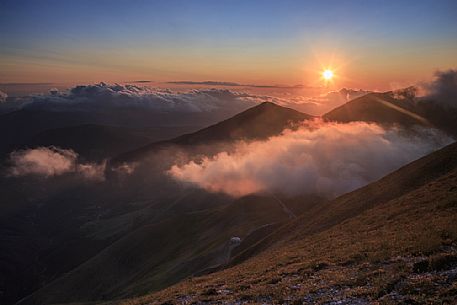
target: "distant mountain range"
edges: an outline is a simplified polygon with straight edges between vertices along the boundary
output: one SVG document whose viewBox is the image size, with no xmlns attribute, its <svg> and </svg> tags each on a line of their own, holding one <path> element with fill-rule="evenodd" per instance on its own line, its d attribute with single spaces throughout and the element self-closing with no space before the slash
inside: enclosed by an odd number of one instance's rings
<svg viewBox="0 0 457 305">
<path fill-rule="evenodd" d="M 265 102 L 226 120 L 193 133 L 183 135 L 173 139 L 150 144 L 120 155 L 113 159 L 113 163 L 124 162 L 131 162 L 142 158 L 153 152 L 169 146 L 176 146 L 199 145 L 239 140 L 258 140 L 265 139 L 271 136 L 280 134 L 285 128 L 297 126 L 302 121 L 318 118 L 295 110 L 277 105 L 273 103 Z M 323 120 L 344 123 L 359 121 L 377 123 L 387 127 L 398 126 L 409 129 L 414 127 L 437 128 L 453 136 L 457 136 L 457 109 L 444 109 L 426 101 L 418 102 L 412 99 L 397 99 L 392 91 L 384 93 L 369 93 L 348 102 L 321 116 Z"/>
<path fill-rule="evenodd" d="M 85 158 L 97 160 L 114 157 L 117 161 L 158 146 L 155 142 L 162 141 L 160 145 L 173 144 L 183 145 L 246 139 L 261 139 L 281 132 L 284 127 L 315 117 L 271 103 L 263 103 L 232 118 L 198 131 L 194 134 L 188 133 L 225 118 L 223 113 L 208 114 L 204 113 L 158 113 L 154 111 L 142 109 L 110 109 L 105 112 L 95 111 L 50 111 L 23 109 L 0 115 L 0 135 L 2 139 L 0 146 L 0 156 L 4 156 L 15 149 L 54 145 L 75 150 Z M 457 110 L 450 108 L 444 108 L 440 105 L 432 102 L 407 98 L 398 99 L 392 91 L 384 93 L 369 93 L 345 103 L 322 116 L 324 120 L 341 122 L 364 121 L 390 125 L 397 124 L 410 127 L 415 125 L 439 128 L 452 135 L 457 137 Z M 364 92 L 343 89 L 336 94 L 360 95 Z"/>
<path fill-rule="evenodd" d="M 163 113 L 145 109 L 110 109 L 106 111 L 49 111 L 23 109 L 0 115 L 0 136 L 2 140 L 0 144 L 0 157 L 4 157 L 14 149 L 31 148 L 44 145 L 61 145 L 65 148 L 73 149 L 90 159 L 100 159 L 112 157 L 118 154 L 150 143 L 175 137 L 184 133 L 197 130 L 205 126 L 221 120 L 235 113 L 181 113 L 177 112 Z"/>
<path fill-rule="evenodd" d="M 457 194 L 457 147 L 455 143 L 403 167 L 378 181 L 332 200 L 311 193 L 295 197 L 279 194 L 264 193 L 235 198 L 194 188 L 186 189 L 162 173 L 168 161 L 160 156 L 147 166 L 140 165 L 142 175 L 126 181 L 108 176 L 107 181 L 97 184 L 81 182 L 70 176 L 52 177 L 48 179 L 0 177 L 0 186 L 3 192 L 0 202 L 0 302 L 9 304 L 63 304 L 67 303 L 88 304 L 99 303 L 116 304 L 235 303 L 326 303 L 335 298 L 350 303 L 365 304 L 376 300 L 394 302 L 430 302 L 436 298 L 452 301 L 455 293 L 451 276 L 456 276 L 457 248 L 456 210 Z M 74 149 L 84 157 L 96 160 L 110 158 L 110 165 L 143 161 L 172 146 L 198 154 L 208 153 L 200 147 L 222 148 L 224 143 L 259 140 L 278 135 L 286 128 L 294 129 L 305 121 L 319 118 L 271 103 L 263 103 L 213 125 L 179 136 L 184 125 L 157 128 L 148 124 L 148 113 L 123 118 L 99 115 L 90 120 L 77 114 L 56 114 L 21 111 L 2 115 L 0 125 L 12 148 L 21 148 L 51 145 Z M 375 122 L 384 126 L 436 128 L 455 136 L 455 112 L 425 101 L 397 98 L 391 93 L 371 93 L 353 100 L 325 114 L 321 120 L 335 122 Z M 107 123 L 137 120 L 135 128 Z M 416 277 L 425 277 L 431 287 L 413 282 Z M 13 128 L 21 140 L 16 142 L 6 131 Z M 156 120 L 166 122 L 171 118 L 165 115 Z M 194 122 L 195 116 L 179 122 Z"/>
</svg>

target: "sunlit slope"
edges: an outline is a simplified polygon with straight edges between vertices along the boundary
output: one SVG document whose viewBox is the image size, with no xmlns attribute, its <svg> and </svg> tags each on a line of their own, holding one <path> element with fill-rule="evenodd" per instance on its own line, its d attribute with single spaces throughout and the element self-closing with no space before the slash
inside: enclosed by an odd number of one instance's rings
<svg viewBox="0 0 457 305">
<path fill-rule="evenodd" d="M 232 268 L 202 277 L 190 279 L 153 295 L 128 301 L 124 304 L 160 304 L 164 302 L 174 303 L 200 301 L 211 303 L 218 301 L 230 302 L 277 303 L 289 302 L 322 304 L 330 301 L 363 304 L 377 300 L 385 304 L 394 304 L 404 302 L 430 303 L 455 300 L 457 293 L 455 280 L 457 272 L 457 145 L 455 143 L 409 164 L 376 182 L 338 198 L 316 210 L 310 215 L 304 215 L 284 226 L 270 235 L 270 248 L 254 257 Z"/>
<path fill-rule="evenodd" d="M 338 107 L 325 114 L 323 118 L 329 121 L 335 121 L 344 123 L 358 121 L 372 122 L 382 124 L 396 124 L 404 126 L 408 126 L 417 125 L 430 127 L 432 125 L 427 119 L 416 112 L 415 105 L 413 101 L 406 99 L 395 99 L 391 93 L 370 93 L 361 97 L 357 98 Z"/>
<path fill-rule="evenodd" d="M 345 104 L 330 111 L 323 116 L 324 120 L 340 122 L 344 123 L 348 122 L 359 121 L 372 122 L 387 126 L 395 125 L 408 128 L 417 126 L 437 128 L 454 137 L 457 137 L 457 108 L 451 106 L 428 97 L 410 98 L 405 97 L 400 98 L 392 92 L 387 92 L 383 93 L 371 93 L 355 99 Z"/>
</svg>

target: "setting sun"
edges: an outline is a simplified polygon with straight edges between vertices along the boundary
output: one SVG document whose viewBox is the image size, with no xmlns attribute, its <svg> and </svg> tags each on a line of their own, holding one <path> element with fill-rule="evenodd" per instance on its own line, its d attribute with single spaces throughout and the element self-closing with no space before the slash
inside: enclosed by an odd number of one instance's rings
<svg viewBox="0 0 457 305">
<path fill-rule="evenodd" d="M 329 81 L 333 78 L 334 74 L 332 70 L 328 69 L 327 69 L 323 71 L 322 75 L 324 79 L 324 80 Z"/>
<path fill-rule="evenodd" d="M 205 0 L 129 1 L 0 0 L 0 194 L 0 266 L 0 304 L 115 304 L 119 305 L 168 304 L 228 304 L 249 303 L 278 304 L 376 304 L 380 303 L 457 304 L 457 248 L 457 0 L 323 1 L 290 0 L 211 1 Z"/>
</svg>

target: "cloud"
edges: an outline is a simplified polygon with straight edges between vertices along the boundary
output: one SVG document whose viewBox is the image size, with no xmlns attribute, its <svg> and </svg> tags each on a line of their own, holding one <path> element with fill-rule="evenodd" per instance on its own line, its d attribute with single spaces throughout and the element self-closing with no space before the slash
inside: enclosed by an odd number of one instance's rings
<svg viewBox="0 0 457 305">
<path fill-rule="evenodd" d="M 413 100 L 417 96 L 419 92 L 419 88 L 415 86 L 410 86 L 408 87 L 395 90 L 392 91 L 392 97 L 399 100 Z"/>
<path fill-rule="evenodd" d="M 247 94 L 221 89 L 211 89 L 193 90 L 188 92 L 178 93 L 167 90 L 161 90 L 128 84 L 124 85 L 99 83 L 94 85 L 82 85 L 76 86 L 66 91 L 53 90 L 49 94 L 32 96 L 25 98 L 23 105 L 18 104 L 18 106 L 27 109 L 55 111 L 101 111 L 113 108 L 143 108 L 160 112 L 178 112 L 187 113 L 191 112 L 236 111 L 241 111 L 256 104 Z"/>
<path fill-rule="evenodd" d="M 106 161 L 104 161 L 100 163 L 90 163 L 76 164 L 76 168 L 75 172 L 80 175 L 84 178 L 90 180 L 94 180 L 101 181 L 105 180 L 104 172 L 105 172 L 106 165 Z"/>
<path fill-rule="evenodd" d="M 451 69 L 446 71 L 439 71 L 435 73 L 435 77 L 433 81 L 429 83 L 423 85 L 423 87 L 427 93 L 424 99 L 434 101 L 432 102 L 451 107 L 457 107 L 457 70 Z"/>
<path fill-rule="evenodd" d="M 29 96 L 15 99 L 14 103 L 10 103 L 8 111 L 23 109 L 50 111 L 73 111 L 100 112 L 112 109 L 144 109 L 161 113 L 208 113 L 219 112 L 232 114 L 240 112 L 257 104 L 268 101 L 314 115 L 320 115 L 352 99 L 367 93 L 366 91 L 359 90 L 343 89 L 320 96 L 311 98 L 298 95 L 292 95 L 286 98 L 264 95 L 252 94 L 236 90 L 221 89 L 197 89 L 186 92 L 178 92 L 167 89 L 158 89 L 132 84 L 123 85 L 101 83 L 90 85 L 79 85 L 64 91 L 52 89 L 46 94 Z M 180 81 L 169 83 L 177 84 L 223 86 L 240 87 L 295 89 L 303 86 L 278 86 L 246 85 L 229 82 L 205 81 L 207 82 Z"/>
<path fill-rule="evenodd" d="M 50 89 L 49 90 L 49 94 L 54 96 L 59 94 L 59 90 L 56 88 L 52 88 Z"/>
<path fill-rule="evenodd" d="M 111 170 L 121 175 L 131 175 L 134 171 L 138 165 L 137 163 L 123 163 L 119 165 L 111 168 Z"/>
<path fill-rule="evenodd" d="M 0 92 L 0 103 L 6 102 L 8 96 L 5 92 L 1 91 Z"/>
<path fill-rule="evenodd" d="M 216 86 L 239 87 L 263 88 L 280 89 L 291 89 L 312 88 L 307 86 L 301 85 L 292 85 L 294 86 L 286 85 L 272 85 L 250 84 L 243 84 L 235 82 L 212 81 L 192 81 L 186 80 L 184 81 L 174 81 L 166 82 L 170 84 L 185 85 L 193 85 Z"/>
<path fill-rule="evenodd" d="M 295 94 L 291 94 L 287 98 L 275 96 L 243 93 L 243 97 L 256 103 L 267 102 L 272 102 L 282 106 L 292 108 L 299 111 L 313 115 L 321 115 L 347 102 L 371 92 L 371 91 L 347 89 L 346 87 L 337 91 L 333 91 L 314 97 L 309 97 Z M 278 85 L 243 84 L 234 82 L 208 81 L 173 81 L 167 83 L 182 85 L 194 85 L 217 86 L 236 87 L 253 88 L 288 89 L 292 90 L 296 89 L 311 88 L 301 85 L 290 86 Z"/>
<path fill-rule="evenodd" d="M 213 81 L 170 81 L 169 84 L 188 85 L 198 85 L 217 86 L 243 86 L 242 84 L 233 82 L 229 82 Z"/>
<path fill-rule="evenodd" d="M 453 141 L 436 130 L 424 130 L 419 134 L 408 136 L 396 129 L 385 130 L 378 125 L 358 122 L 348 124 L 326 123 L 315 121 L 295 131 L 284 131 L 282 135 L 270 138 L 269 140 L 250 143 L 238 143 L 232 153 L 222 152 L 213 157 L 204 157 L 200 162 L 192 161 L 182 165 L 174 164 L 167 173 L 176 180 L 195 185 L 212 192 L 222 192 L 235 196 L 241 196 L 251 193 L 268 191 L 285 193 L 292 195 L 312 193 L 318 193 L 333 197 L 360 187 L 381 177 L 407 163 Z"/>
<path fill-rule="evenodd" d="M 292 96 L 288 98 L 282 98 L 266 96 L 257 96 L 258 99 L 275 103 L 282 106 L 292 108 L 298 111 L 317 116 L 325 113 L 341 105 L 354 99 L 370 93 L 370 91 L 348 89 L 344 88 L 338 91 L 332 91 L 320 96 L 314 97 Z"/>
<path fill-rule="evenodd" d="M 310 114 L 323 114 L 352 100 L 370 93 L 370 91 L 358 90 L 353 90 L 344 88 L 338 91 L 332 91 L 325 94 L 319 97 L 311 98 L 307 101 L 308 104 L 312 104 L 315 110 L 309 110 Z"/>
<path fill-rule="evenodd" d="M 8 174 L 15 177 L 28 176 L 32 175 L 46 178 L 63 175 L 69 173 L 73 173 L 89 180 L 104 180 L 105 161 L 99 164 L 91 163 L 78 163 L 78 154 L 72 150 L 64 149 L 52 146 L 50 147 L 41 147 L 30 149 L 15 151 L 10 154 L 10 162 L 11 166 L 8 169 Z"/>
</svg>

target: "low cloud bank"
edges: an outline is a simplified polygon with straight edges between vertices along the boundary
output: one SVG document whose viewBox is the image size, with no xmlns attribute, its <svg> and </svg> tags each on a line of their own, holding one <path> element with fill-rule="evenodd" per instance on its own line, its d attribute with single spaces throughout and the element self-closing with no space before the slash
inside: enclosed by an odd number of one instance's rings
<svg viewBox="0 0 457 305">
<path fill-rule="evenodd" d="M 312 88 L 302 85 L 273 85 L 251 84 L 244 84 L 235 82 L 213 81 L 194 81 L 187 80 L 183 81 L 172 81 L 168 82 L 169 84 L 182 85 L 196 85 L 213 86 L 236 87 L 244 87 L 259 88 L 282 89 L 291 89 Z"/>
<path fill-rule="evenodd" d="M 273 96 L 252 94 L 235 90 L 221 89 L 197 89 L 186 92 L 176 92 L 166 89 L 157 89 L 129 84 L 124 85 L 100 83 L 91 85 L 79 85 L 64 91 L 52 88 L 47 94 L 16 98 L 14 103 L 10 103 L 9 107 L 15 110 L 24 109 L 47 111 L 83 111 L 92 112 L 123 108 L 144 109 L 157 112 L 198 113 L 210 113 L 216 111 L 230 113 L 236 113 L 263 102 L 273 102 L 283 106 L 314 115 L 320 115 L 342 104 L 367 93 L 367 91 L 346 89 L 335 91 L 316 97 L 308 97 L 292 95 L 286 98 Z M 200 85 L 217 86 L 220 82 L 188 82 L 193 85 Z M 227 86 L 236 87 L 243 86 L 236 83 L 222 83 Z M 7 95 L 0 92 L 0 102 L 6 101 Z"/>
<path fill-rule="evenodd" d="M 100 181 L 104 180 L 105 161 L 99 164 L 91 163 L 82 163 L 78 162 L 78 154 L 72 150 L 62 149 L 50 146 L 52 147 L 42 147 L 31 149 L 15 151 L 10 154 L 10 161 L 11 165 L 8 170 L 8 174 L 15 177 L 28 176 L 30 175 L 43 177 L 47 178 L 55 176 L 58 176 L 69 173 L 73 173 L 83 178 L 90 180 L 95 180 Z"/>
<path fill-rule="evenodd" d="M 8 96 L 5 92 L 1 91 L 0 92 L 0 103 L 6 102 Z"/>
<path fill-rule="evenodd" d="M 165 89 L 157 89 L 130 84 L 107 84 L 102 82 L 98 84 L 76 86 L 66 91 L 51 89 L 48 94 L 31 96 L 23 98 L 16 98 L 14 103 L 17 109 L 23 108 L 53 111 L 91 111 L 104 110 L 112 108 L 142 108 L 159 112 L 203 113 L 217 111 L 224 111 L 234 113 L 242 111 L 259 103 L 269 101 L 313 115 L 321 115 L 347 102 L 371 92 L 369 91 L 348 89 L 344 88 L 338 91 L 334 91 L 315 97 L 308 97 L 292 94 L 287 97 L 280 97 L 254 94 L 226 89 L 197 89 L 186 92 L 176 92 Z M 413 98 L 418 91 L 425 92 L 425 99 L 449 106 L 457 107 L 457 69 L 435 72 L 435 77 L 431 82 L 395 91 L 395 97 L 402 98 Z M 238 83 L 209 81 L 205 82 L 182 81 L 169 83 L 178 84 L 215 86 L 243 87 L 250 86 L 266 88 L 297 89 L 297 86 L 286 87 L 276 86 L 242 85 Z M 0 103 L 5 102 L 7 98 L 6 94 L 0 91 Z"/>
<path fill-rule="evenodd" d="M 160 112 L 201 112 L 224 111 L 236 111 L 246 109 L 256 104 L 249 96 L 245 94 L 222 89 L 208 89 L 194 90 L 183 93 L 177 93 L 167 90 L 158 90 L 129 84 L 125 85 L 100 83 L 92 85 L 82 85 L 74 87 L 66 91 L 51 90 L 49 94 L 26 97 L 21 108 L 52 111 L 91 111 L 104 110 L 112 108 L 143 108 Z"/>
<path fill-rule="evenodd" d="M 344 88 L 338 91 L 332 91 L 325 94 L 317 97 L 305 98 L 292 98 L 288 100 L 281 100 L 275 101 L 279 104 L 288 107 L 293 108 L 299 111 L 307 113 L 313 115 L 321 115 L 352 100 L 370 93 L 370 91 L 360 90 L 353 90 Z"/>
<path fill-rule="evenodd" d="M 206 157 L 200 162 L 192 161 L 183 165 L 174 164 L 168 172 L 176 180 L 195 185 L 212 192 L 222 192 L 235 196 L 241 196 L 252 193 L 268 191 L 286 193 L 292 195 L 315 193 L 323 194 L 332 197 L 351 191 L 378 179 L 390 172 L 453 141 L 436 130 L 426 129 L 415 135 L 407 135 L 399 130 L 393 129 L 386 130 L 377 125 L 359 122 L 347 124 L 327 123 L 316 121 L 294 131 L 286 130 L 283 134 L 264 141 L 237 144 L 234 153 L 222 152 L 211 158 Z"/>
<path fill-rule="evenodd" d="M 363 96 L 371 92 L 372 91 L 359 90 L 355 90 L 343 88 L 338 91 L 331 91 L 316 97 L 311 97 L 292 95 L 288 96 L 287 98 L 267 95 L 252 95 L 246 94 L 245 98 L 250 100 L 255 104 L 266 102 L 271 102 L 286 107 L 291 108 L 304 113 L 317 116 L 321 115 L 356 98 Z"/>
</svg>

